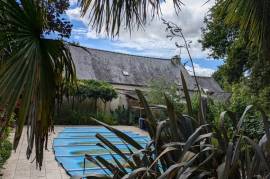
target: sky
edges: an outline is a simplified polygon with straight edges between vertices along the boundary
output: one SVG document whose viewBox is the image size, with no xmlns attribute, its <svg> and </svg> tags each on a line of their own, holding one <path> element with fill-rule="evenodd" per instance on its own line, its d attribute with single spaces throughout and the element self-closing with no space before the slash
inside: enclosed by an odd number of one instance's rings
<svg viewBox="0 0 270 179">
<path fill-rule="evenodd" d="M 223 64 L 223 60 L 214 60 L 208 57 L 208 51 L 202 51 L 201 45 L 198 41 L 201 37 L 201 29 L 204 25 L 203 20 L 209 9 L 213 4 L 214 0 L 205 4 L 206 0 L 181 0 L 185 5 L 181 8 L 181 12 L 177 15 L 174 10 L 172 0 L 167 0 L 166 3 L 161 3 L 161 7 L 162 15 L 147 22 L 143 29 L 134 29 L 131 33 L 127 30 L 121 30 L 119 36 L 113 39 L 106 36 L 104 31 L 97 35 L 95 30 L 88 24 L 90 20 L 86 17 L 81 17 L 80 13 L 80 9 L 77 5 L 77 0 L 70 0 L 70 8 L 66 11 L 67 16 L 73 25 L 72 33 L 69 41 L 74 42 L 79 42 L 80 45 L 87 47 L 118 52 L 123 53 L 144 56 L 163 58 L 169 59 L 175 55 L 180 55 L 183 64 L 186 64 L 186 68 L 191 74 L 192 70 L 191 65 L 188 59 L 188 55 L 185 49 L 180 50 L 175 47 L 176 40 L 180 45 L 183 43 L 181 39 L 175 39 L 171 40 L 166 37 L 167 33 L 165 30 L 166 26 L 162 22 L 161 18 L 174 22 L 181 27 L 187 40 L 192 42 L 190 46 L 190 51 L 194 61 L 195 71 L 197 75 L 206 76 L 211 76 L 212 73 L 217 70 L 218 66 Z"/>
</svg>

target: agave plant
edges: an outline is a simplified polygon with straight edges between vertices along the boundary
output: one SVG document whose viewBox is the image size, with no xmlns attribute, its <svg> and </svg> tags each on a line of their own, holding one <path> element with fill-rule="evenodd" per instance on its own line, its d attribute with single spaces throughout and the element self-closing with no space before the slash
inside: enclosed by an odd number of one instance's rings
<svg viewBox="0 0 270 179">
<path fill-rule="evenodd" d="M 93 120 L 105 127 L 122 139 L 129 151 L 128 153 L 124 153 L 111 143 L 104 137 L 98 133 L 96 136 L 100 141 L 97 145 L 109 151 L 114 161 L 112 164 L 100 156 L 96 157 L 89 155 L 85 155 L 85 160 L 89 160 L 101 168 L 103 168 L 107 175 L 95 175 L 91 174 L 83 177 L 108 178 L 157 178 L 161 179 L 174 178 L 220 178 L 224 179 L 233 178 L 266 178 L 270 177 L 269 155 L 270 151 L 268 118 L 262 110 L 258 109 L 261 113 L 265 128 L 266 133 L 259 143 L 242 134 L 243 130 L 242 125 L 246 115 L 253 106 L 247 106 L 241 117 L 237 119 L 232 111 L 225 111 L 221 113 L 218 124 L 208 121 L 205 117 L 206 99 L 202 93 L 201 98 L 201 105 L 199 111 L 198 119 L 180 113 L 176 113 L 172 103 L 166 96 L 167 105 L 168 119 L 163 121 L 157 122 L 154 118 L 145 98 L 141 91 L 136 91 L 145 109 L 147 116 L 146 120 L 149 128 L 149 136 L 152 138 L 146 146 L 142 146 L 125 134 L 118 130 L 94 119 Z M 225 124 L 225 120 L 232 120 L 233 125 L 232 129 L 228 129 Z M 189 111 L 192 111 L 189 95 L 186 98 L 187 104 L 190 108 Z M 115 158 L 111 151 L 119 155 L 124 163 Z M 188 89 L 183 84 L 186 94 Z M 183 77 L 181 82 L 185 83 Z M 132 151 L 130 146 L 135 149 Z"/>
</svg>

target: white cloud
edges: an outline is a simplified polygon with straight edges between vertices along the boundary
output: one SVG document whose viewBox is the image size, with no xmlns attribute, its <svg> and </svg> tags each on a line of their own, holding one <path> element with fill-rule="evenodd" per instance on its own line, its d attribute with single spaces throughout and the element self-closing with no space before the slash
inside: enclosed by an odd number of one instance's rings
<svg viewBox="0 0 270 179">
<path fill-rule="evenodd" d="M 163 25 L 160 18 L 156 18 L 146 24 L 144 29 L 134 30 L 130 36 L 129 31 L 125 30 L 121 30 L 119 38 L 111 41 L 115 49 L 126 49 L 135 50 L 142 55 L 145 55 L 159 57 L 164 57 L 169 58 L 180 52 L 175 49 L 175 40 L 171 41 L 166 38 L 165 25 Z M 161 4 L 162 18 L 169 20 L 177 24 L 184 29 L 183 31 L 187 39 L 192 41 L 190 52 L 194 58 L 203 58 L 207 57 L 207 52 L 202 52 L 201 45 L 197 42 L 201 35 L 201 31 L 200 30 L 203 25 L 203 19 L 206 14 L 208 10 L 212 5 L 214 1 L 210 1 L 210 2 L 203 6 L 206 0 L 183 0 L 185 5 L 178 16 L 175 14 L 173 1 L 171 0 Z M 88 26 L 88 18 L 80 16 L 80 8 L 76 6 L 76 8 L 68 10 L 67 13 L 71 20 L 79 20 Z M 94 39 L 103 39 L 107 37 L 105 32 L 98 34 L 90 27 L 83 34 L 85 38 Z M 187 58 L 187 52 L 182 48 L 181 53 L 182 58 Z M 181 40 L 178 40 L 180 44 L 182 43 Z M 71 2 L 76 1 L 74 0 L 70 0 Z"/>
<path fill-rule="evenodd" d="M 77 20 L 81 21 L 85 20 L 81 17 L 80 12 L 80 7 L 75 7 L 77 8 L 69 9 L 67 10 L 66 13 L 70 19 L 71 20 Z"/>
<path fill-rule="evenodd" d="M 87 29 L 83 28 L 73 28 L 72 31 L 73 32 L 77 34 L 79 34 L 83 35 L 88 32 Z"/>
<path fill-rule="evenodd" d="M 76 5 L 78 1 L 79 0 L 69 0 L 70 6 Z"/>
<path fill-rule="evenodd" d="M 95 32 L 97 31 L 92 31 L 88 30 L 87 34 L 86 32 L 86 37 L 92 39 L 102 39 L 107 37 L 103 34 L 99 34 Z"/>
<path fill-rule="evenodd" d="M 129 51 L 120 49 L 117 49 L 113 51 L 121 53 L 125 54 L 129 54 Z"/>
<path fill-rule="evenodd" d="M 196 64 L 194 64 L 195 72 L 196 75 L 201 76 L 210 76 L 216 71 L 210 68 L 201 67 L 200 65 Z M 193 71 L 192 67 L 188 66 L 185 66 L 185 67 L 190 74 L 193 75 Z"/>
</svg>

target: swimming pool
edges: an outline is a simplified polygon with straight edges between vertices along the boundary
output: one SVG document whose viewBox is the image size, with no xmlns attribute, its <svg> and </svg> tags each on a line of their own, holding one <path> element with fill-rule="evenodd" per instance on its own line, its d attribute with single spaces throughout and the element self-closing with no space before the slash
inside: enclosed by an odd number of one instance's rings
<svg viewBox="0 0 270 179">
<path fill-rule="evenodd" d="M 122 152 L 129 152 L 126 146 L 121 139 L 120 140 L 117 136 L 107 129 L 103 127 L 66 127 L 63 131 L 59 132 L 57 137 L 55 139 L 54 137 L 53 146 L 56 160 L 59 162 L 70 176 L 79 175 L 83 175 L 84 165 L 84 158 L 85 154 L 89 154 L 93 156 L 99 155 L 109 161 L 113 162 L 112 157 L 108 151 L 96 145 L 96 143 L 101 142 L 94 136 L 99 133 L 108 139 L 112 143 L 116 145 Z M 121 131 L 134 139 L 144 147 L 149 140 L 148 136 L 142 136 L 133 132 L 127 131 Z M 100 174 L 104 174 L 105 172 L 104 170 L 98 167 L 89 161 L 86 161 L 86 167 L 85 174 L 94 174 L 92 173 Z M 121 161 L 121 157 L 111 151 L 115 157 Z M 130 148 L 135 150 L 131 145 Z M 110 173 L 109 171 L 106 172 Z"/>
</svg>

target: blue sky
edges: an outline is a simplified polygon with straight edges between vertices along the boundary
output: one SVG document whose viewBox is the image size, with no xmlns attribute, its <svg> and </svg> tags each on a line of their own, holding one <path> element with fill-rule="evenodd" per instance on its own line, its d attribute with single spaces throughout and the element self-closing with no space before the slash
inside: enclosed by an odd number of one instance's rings
<svg viewBox="0 0 270 179">
<path fill-rule="evenodd" d="M 120 36 L 114 39 L 107 37 L 104 31 L 98 34 L 96 32 L 92 27 L 88 25 L 88 21 L 87 17 L 80 17 L 80 8 L 77 7 L 76 0 L 70 0 L 71 7 L 67 11 L 67 16 L 73 24 L 73 28 L 71 37 L 69 40 L 73 42 L 78 42 L 83 46 L 100 49 L 138 55 L 163 58 L 168 59 L 175 55 L 180 54 L 183 63 L 187 62 L 188 56 L 184 49 L 180 51 L 176 49 L 175 44 L 176 40 L 179 44 L 183 43 L 180 39 L 170 40 L 166 38 L 165 25 L 162 24 L 161 18 L 156 18 L 146 24 L 143 30 L 141 29 L 132 31 L 131 36 L 129 31 L 123 30 L 120 31 Z M 201 36 L 201 28 L 203 25 L 203 18 L 207 13 L 213 2 L 203 5 L 206 0 L 183 0 L 185 6 L 183 6 L 181 12 L 178 16 L 174 13 L 172 0 L 169 0 L 161 4 L 162 18 L 172 21 L 180 25 L 182 28 L 186 38 L 192 41 L 190 50 L 194 60 L 196 72 L 198 75 L 209 76 L 221 65 L 223 64 L 222 60 L 214 60 L 209 58 L 206 51 L 201 51 L 201 46 L 198 42 Z M 191 71 L 190 63 L 187 63 L 186 67 L 188 71 Z"/>
</svg>

